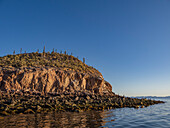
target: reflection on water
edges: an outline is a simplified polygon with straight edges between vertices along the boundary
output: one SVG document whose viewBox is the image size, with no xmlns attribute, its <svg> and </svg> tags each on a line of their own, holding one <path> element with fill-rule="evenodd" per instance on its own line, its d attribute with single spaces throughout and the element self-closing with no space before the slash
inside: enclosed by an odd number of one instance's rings
<svg viewBox="0 0 170 128">
<path fill-rule="evenodd" d="M 18 115 L 6 117 L 5 116 L 4 120 L 0 120 L 0 126 L 3 128 L 9 127 L 7 128 L 14 127 L 20 128 L 19 127 L 25 128 L 29 127 L 36 128 L 45 128 L 64 127 L 69 128 L 67 127 L 74 128 L 82 128 L 87 127 L 91 128 L 103 126 L 105 125 L 106 121 L 102 120 L 105 118 L 106 118 L 109 112 L 110 111 L 105 111 L 101 112 L 97 111 L 91 111 L 87 112 L 82 112 L 78 113 L 68 112 L 57 113 L 39 114 Z"/>
<path fill-rule="evenodd" d="M 148 128 L 170 128 L 170 99 L 159 99 L 167 102 L 164 104 L 159 104 L 140 109 L 128 108 L 123 108 L 115 109 L 107 111 L 92 111 L 76 113 L 77 112 L 68 112 L 56 113 L 40 114 L 18 115 L 9 116 L 4 118 L 5 119 L 0 119 L 0 128 L 55 128 L 82 128 L 86 127 L 91 128 L 101 127 L 116 128 Z"/>
</svg>

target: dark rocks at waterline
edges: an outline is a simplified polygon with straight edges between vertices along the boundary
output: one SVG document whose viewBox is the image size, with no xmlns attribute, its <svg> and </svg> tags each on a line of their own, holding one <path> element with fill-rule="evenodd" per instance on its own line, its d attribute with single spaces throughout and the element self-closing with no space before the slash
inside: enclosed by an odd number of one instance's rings
<svg viewBox="0 0 170 128">
<path fill-rule="evenodd" d="M 99 95 L 87 93 L 64 94 L 44 94 L 32 92 L 16 91 L 10 92 L 0 92 L 0 116 L 7 116 L 13 114 L 28 114 L 41 113 L 45 113 L 50 111 L 61 112 L 66 111 L 77 112 L 93 110 L 106 110 L 110 109 L 128 107 L 137 108 L 141 108 L 160 103 L 164 103 L 163 101 L 159 101 L 144 99 L 131 98 L 117 95 Z"/>
</svg>

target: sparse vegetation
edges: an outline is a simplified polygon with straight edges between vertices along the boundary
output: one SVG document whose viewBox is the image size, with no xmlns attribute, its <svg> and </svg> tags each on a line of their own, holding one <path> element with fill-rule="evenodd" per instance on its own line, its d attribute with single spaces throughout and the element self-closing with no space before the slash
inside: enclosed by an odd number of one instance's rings
<svg viewBox="0 0 170 128">
<path fill-rule="evenodd" d="M 85 63 L 85 58 L 83 58 L 83 63 Z"/>
<path fill-rule="evenodd" d="M 39 53 L 39 50 L 36 51 L 38 52 L 26 53 L 26 52 L 22 54 L 15 54 L 15 50 L 13 54 L 14 55 L 9 55 L 2 57 L 0 57 L 0 67 L 12 67 L 16 68 L 25 67 L 43 67 L 47 66 L 51 67 L 62 68 L 65 70 L 71 70 L 79 72 L 96 74 L 100 75 L 101 74 L 99 71 L 92 67 L 85 64 L 85 58 L 83 58 L 83 62 L 81 61 L 77 58 L 71 55 L 66 54 L 66 50 L 63 55 L 61 51 L 61 53 L 56 53 L 57 50 L 56 49 L 54 53 L 54 48 L 51 53 L 49 52 L 46 53 L 45 51 L 45 47 L 44 46 L 43 53 Z"/>
</svg>

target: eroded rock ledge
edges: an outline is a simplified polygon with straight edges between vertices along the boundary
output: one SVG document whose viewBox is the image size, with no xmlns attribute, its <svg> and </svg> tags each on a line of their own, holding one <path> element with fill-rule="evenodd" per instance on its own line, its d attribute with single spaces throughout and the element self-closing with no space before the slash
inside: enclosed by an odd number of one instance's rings
<svg viewBox="0 0 170 128">
<path fill-rule="evenodd" d="M 109 83 L 105 81 L 102 75 L 95 76 L 95 75 L 87 73 L 81 73 L 69 70 L 64 70 L 59 68 L 45 67 L 26 67 L 24 68 L 1 68 L 0 71 L 0 90 L 5 91 L 28 91 L 44 93 L 63 94 L 68 94 L 72 93 L 73 94 L 79 92 L 103 95 L 105 94 L 108 95 L 115 95 L 112 91 L 112 87 Z"/>
<path fill-rule="evenodd" d="M 44 113 L 52 111 L 55 112 L 66 112 L 64 111 L 79 112 L 93 110 L 101 111 L 110 109 L 126 107 L 141 108 L 151 105 L 165 102 L 152 100 L 144 99 L 131 98 L 117 95 L 112 96 L 106 95 L 100 96 L 102 95 L 94 94 L 81 93 L 71 94 L 60 94 L 55 95 L 51 94 L 43 94 L 27 91 L 20 91 L 14 92 L 8 91 L 10 92 L 4 92 L 0 91 L 0 119 L 2 117 L 1 116 L 5 116 L 13 114 L 23 114 L 33 113 L 31 114 L 38 113 Z"/>
</svg>

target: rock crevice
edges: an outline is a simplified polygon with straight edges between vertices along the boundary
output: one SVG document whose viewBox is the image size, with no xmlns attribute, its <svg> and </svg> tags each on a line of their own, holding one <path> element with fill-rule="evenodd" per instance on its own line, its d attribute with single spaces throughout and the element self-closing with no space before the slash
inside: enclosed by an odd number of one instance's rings
<svg viewBox="0 0 170 128">
<path fill-rule="evenodd" d="M 45 68 L 34 67 L 30 67 L 32 68 L 14 69 L 1 69 L 0 72 L 0 88 L 2 91 L 15 90 L 22 90 L 37 91 L 43 93 L 68 93 L 85 92 L 99 94 L 104 95 L 102 94 L 106 94 L 113 95 L 114 93 L 112 91 L 112 86 L 107 82 L 106 82 L 102 76 L 98 76 L 98 77 L 85 73 L 81 73 L 72 71 L 65 71 L 60 69 L 54 68 L 49 68 L 43 67 Z"/>
</svg>

